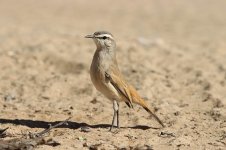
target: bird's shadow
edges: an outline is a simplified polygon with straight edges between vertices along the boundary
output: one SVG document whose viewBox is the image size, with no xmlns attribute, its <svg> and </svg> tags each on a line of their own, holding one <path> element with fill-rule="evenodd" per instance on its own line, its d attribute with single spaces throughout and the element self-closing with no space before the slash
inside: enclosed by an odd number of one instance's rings
<svg viewBox="0 0 226 150">
<path fill-rule="evenodd" d="M 8 124 L 21 125 L 26 126 L 32 128 L 48 128 L 50 124 L 51 125 L 54 125 L 61 122 L 61 121 L 50 122 L 44 121 L 35 120 L 23 119 L 0 119 L 0 124 Z M 81 123 L 69 121 L 67 121 L 67 124 L 64 124 L 58 127 L 59 128 L 80 129 L 79 128 L 83 127 L 87 127 L 95 129 L 96 128 L 108 128 L 112 125 L 108 124 L 100 124 L 92 125 L 85 123 Z M 120 127 L 123 128 L 139 129 L 143 130 L 152 129 L 158 129 L 160 128 L 151 127 L 143 125 L 135 125 L 137 126 L 127 127 Z"/>
</svg>

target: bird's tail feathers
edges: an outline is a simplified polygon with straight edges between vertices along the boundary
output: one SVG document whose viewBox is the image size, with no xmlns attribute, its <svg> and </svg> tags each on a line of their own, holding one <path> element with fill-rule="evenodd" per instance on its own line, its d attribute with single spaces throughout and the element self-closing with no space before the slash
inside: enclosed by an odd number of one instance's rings
<svg viewBox="0 0 226 150">
<path fill-rule="evenodd" d="M 130 87 L 130 92 L 132 100 L 132 102 L 136 103 L 143 107 L 148 113 L 156 119 L 159 124 L 161 124 L 162 127 L 165 127 L 163 123 L 153 111 L 151 111 L 151 110 L 146 103 L 139 95 L 136 91 L 131 85 Z"/>
<path fill-rule="evenodd" d="M 163 123 L 156 114 L 152 111 L 151 110 L 147 105 L 145 101 L 144 100 L 140 98 L 139 102 L 139 106 L 140 105 L 152 116 L 153 116 L 158 123 L 161 124 L 162 127 L 166 127 L 165 126 Z"/>
</svg>

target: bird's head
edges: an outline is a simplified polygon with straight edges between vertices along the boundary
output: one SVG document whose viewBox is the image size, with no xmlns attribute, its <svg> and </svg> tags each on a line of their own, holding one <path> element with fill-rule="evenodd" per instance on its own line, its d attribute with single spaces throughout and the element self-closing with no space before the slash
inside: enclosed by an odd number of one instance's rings
<svg viewBox="0 0 226 150">
<path fill-rule="evenodd" d="M 93 34 L 85 36 L 85 38 L 92 38 L 94 41 L 97 47 L 97 49 L 114 49 L 116 45 L 115 40 L 114 42 L 114 38 L 112 34 L 106 31 L 98 31 Z"/>
</svg>

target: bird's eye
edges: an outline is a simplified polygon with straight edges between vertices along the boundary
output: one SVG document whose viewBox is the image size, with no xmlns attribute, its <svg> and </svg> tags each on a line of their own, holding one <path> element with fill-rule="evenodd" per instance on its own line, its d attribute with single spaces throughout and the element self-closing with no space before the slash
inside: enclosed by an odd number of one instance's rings
<svg viewBox="0 0 226 150">
<path fill-rule="evenodd" d="M 108 38 L 105 36 L 103 36 L 104 41 L 106 39 Z"/>
</svg>

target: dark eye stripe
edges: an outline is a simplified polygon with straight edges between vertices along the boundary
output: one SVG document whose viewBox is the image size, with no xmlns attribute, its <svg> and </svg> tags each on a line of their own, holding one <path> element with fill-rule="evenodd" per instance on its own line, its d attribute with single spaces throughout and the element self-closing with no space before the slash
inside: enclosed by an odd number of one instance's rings
<svg viewBox="0 0 226 150">
<path fill-rule="evenodd" d="M 96 38 L 103 39 L 105 39 L 103 40 L 110 38 L 106 36 L 102 36 L 104 37 L 98 37 Z"/>
<path fill-rule="evenodd" d="M 99 36 L 101 35 L 97 36 L 95 36 L 96 38 L 105 40 L 106 39 L 113 39 L 113 37 L 112 36 L 104 35 Z"/>
</svg>

